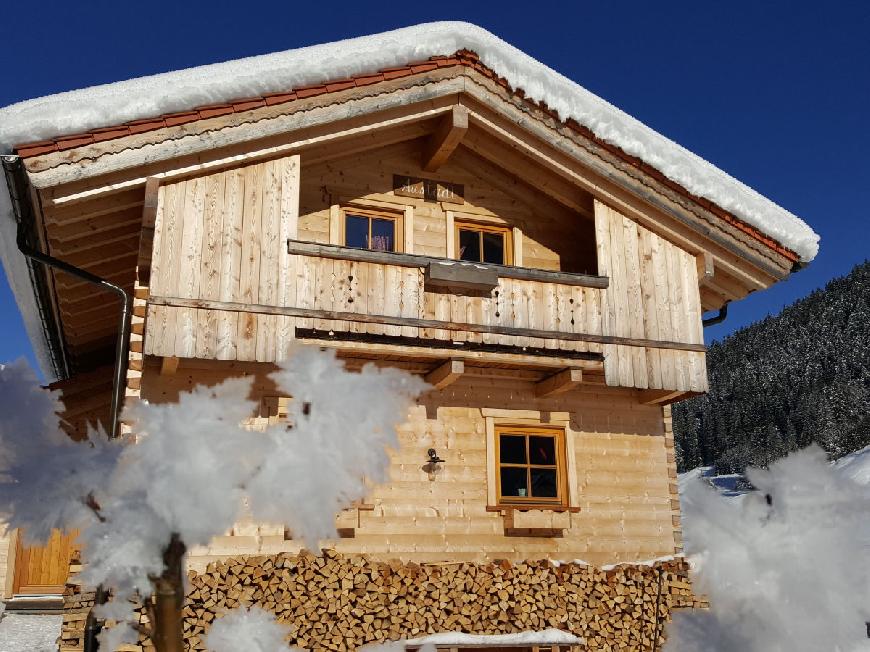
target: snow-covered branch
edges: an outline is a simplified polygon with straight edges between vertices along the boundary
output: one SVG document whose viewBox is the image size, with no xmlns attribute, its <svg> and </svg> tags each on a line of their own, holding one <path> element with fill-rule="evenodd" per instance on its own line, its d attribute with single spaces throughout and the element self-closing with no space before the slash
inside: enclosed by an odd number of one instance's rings
<svg viewBox="0 0 870 652">
<path fill-rule="evenodd" d="M 59 429 L 59 397 L 40 388 L 34 375 L 22 362 L 0 369 L 0 460 L 6 481 L 0 487 L 0 498 L 13 526 L 22 527 L 31 537 L 45 539 L 53 528 L 80 528 L 86 565 L 82 580 L 113 588 L 114 599 L 101 613 L 118 621 L 131 619 L 130 599 L 150 595 L 153 581 L 164 571 L 164 552 L 174 534 L 187 547 L 205 544 L 240 520 L 245 498 L 255 518 L 282 523 L 314 549 L 320 539 L 336 537 L 335 514 L 354 501 L 364 498 L 368 482 L 385 480 L 389 462 L 386 449 L 397 445 L 396 426 L 406 419 L 408 408 L 426 385 L 421 379 L 395 369 L 379 369 L 369 364 L 359 373 L 347 372 L 333 352 L 300 346 L 272 377 L 280 393 L 293 397 L 288 424 L 275 424 L 262 433 L 241 426 L 257 407 L 250 398 L 251 378 L 231 379 L 213 387 L 200 387 L 180 396 L 178 403 L 152 404 L 142 401 L 125 415 L 140 439 L 134 446 L 107 442 L 101 431 L 93 431 L 87 443 L 74 443 Z M 113 644 L 133 634 L 117 627 L 110 634 Z M 245 624 L 260 616 L 248 614 L 230 621 Z M 270 650 L 268 636 L 260 649 Z"/>
<path fill-rule="evenodd" d="M 804 652 L 824 650 L 851 652 L 866 641 L 865 621 L 870 621 L 870 487 L 860 485 L 830 465 L 823 450 L 813 446 L 774 463 L 768 470 L 748 469 L 747 476 L 756 490 L 738 499 L 724 499 L 698 479 L 682 495 L 687 547 L 696 570 L 695 590 L 710 597 L 711 611 L 678 614 L 670 630 L 668 650 L 717 652 Z"/>
</svg>

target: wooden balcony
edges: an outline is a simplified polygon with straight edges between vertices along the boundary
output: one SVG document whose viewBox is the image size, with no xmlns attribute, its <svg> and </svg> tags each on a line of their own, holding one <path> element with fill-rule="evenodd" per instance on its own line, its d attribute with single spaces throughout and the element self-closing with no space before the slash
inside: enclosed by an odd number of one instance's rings
<svg viewBox="0 0 870 652">
<path fill-rule="evenodd" d="M 357 347 L 389 351 L 426 350 L 430 357 L 460 358 L 476 353 L 537 358 L 543 366 L 598 367 L 621 347 L 641 351 L 648 349 L 679 354 L 703 351 L 703 346 L 612 335 L 607 328 L 606 277 L 447 260 L 415 255 L 379 252 L 293 240 L 286 241 L 287 266 L 274 281 L 278 292 L 267 302 L 252 303 L 201 298 L 151 296 L 145 353 L 160 356 L 193 357 L 274 362 L 284 358 L 293 339 L 357 343 Z"/>
</svg>

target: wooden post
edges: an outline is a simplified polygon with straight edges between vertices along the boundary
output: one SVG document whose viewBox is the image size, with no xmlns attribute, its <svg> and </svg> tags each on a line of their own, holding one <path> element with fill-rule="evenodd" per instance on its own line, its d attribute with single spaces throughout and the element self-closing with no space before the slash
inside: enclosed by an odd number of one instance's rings
<svg viewBox="0 0 870 652">
<path fill-rule="evenodd" d="M 160 577 L 153 579 L 155 600 L 155 619 L 152 637 L 157 652 L 184 652 L 182 610 L 184 599 L 182 564 L 186 549 L 178 534 L 173 533 L 169 543 L 164 551 L 164 570 Z"/>
</svg>

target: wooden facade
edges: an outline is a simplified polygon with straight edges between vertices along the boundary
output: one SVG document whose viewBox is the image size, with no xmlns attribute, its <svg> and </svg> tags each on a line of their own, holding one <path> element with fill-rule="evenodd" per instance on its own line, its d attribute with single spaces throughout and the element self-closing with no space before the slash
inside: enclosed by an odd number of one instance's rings
<svg viewBox="0 0 870 652">
<path fill-rule="evenodd" d="M 409 412 L 391 461 L 390 482 L 372 488 L 365 501 L 335 516 L 339 538 L 322 543 L 344 555 L 411 564 L 492 564 L 494 560 L 584 560 L 596 565 L 637 562 L 682 552 L 670 402 L 708 390 L 702 314 L 788 276 L 794 254 L 556 115 L 460 57 L 358 85 L 338 84 L 315 94 L 199 112 L 200 118 L 184 123 L 166 119 L 158 126 L 45 152 L 34 147 L 24 162 L 34 216 L 34 238 L 44 250 L 126 288 L 134 297 L 126 386 L 126 401 L 174 402 L 182 391 L 237 375 L 254 376 L 255 428 L 280 418 L 290 397 L 278 395 L 268 376 L 299 342 L 335 349 L 351 370 L 367 363 L 399 367 L 424 377 L 432 387 Z M 45 312 L 55 324 L 70 384 L 86 387 L 68 429 L 75 437 L 108 406 L 116 299 L 62 273 L 45 273 Z M 300 552 L 292 533 L 270 524 L 244 522 L 189 555 L 196 571 L 228 556 Z M 505 462 L 499 454 L 504 432 L 532 437 L 556 432 L 548 453 L 533 464 L 528 441 L 525 462 Z M 552 471 L 557 479 L 540 502 L 532 484 Z M 510 485 L 509 465 L 526 468 L 526 487 Z M 352 237 L 353 217 L 366 221 L 361 246 Z M 375 243 L 373 219 L 384 232 Z"/>
<path fill-rule="evenodd" d="M 346 335 L 363 342 L 368 335 L 408 339 L 429 348 L 460 342 L 523 350 L 586 353 L 586 360 L 602 360 L 608 385 L 646 389 L 704 392 L 707 388 L 696 258 L 601 203 L 594 201 L 594 222 L 579 215 L 556 216 L 579 225 L 528 226 L 536 198 L 527 196 L 525 206 L 465 174 L 451 177 L 444 167 L 440 174 L 462 181 L 470 196 L 462 205 L 429 206 L 388 192 L 369 192 L 376 184 L 365 177 L 389 179 L 394 169 L 409 170 L 408 159 L 380 163 L 380 170 L 367 158 L 342 174 L 347 205 L 376 206 L 399 213 L 404 226 L 403 253 L 360 251 L 340 246 L 340 203 L 299 217 L 300 157 L 290 157 L 160 186 L 158 191 L 145 354 L 156 356 L 270 362 L 284 360 L 298 330 Z M 431 273 L 455 246 L 453 224 L 459 214 L 506 225 L 515 235 L 516 260 L 539 262 L 550 269 L 467 263 L 449 265 L 467 267 L 477 278 L 492 272 L 495 282 L 490 290 L 471 291 L 432 281 Z M 562 264 L 569 268 L 578 264 L 604 272 L 595 276 L 562 271 Z M 578 263 L 572 257 L 592 248 L 598 258 Z M 569 235 L 586 242 L 576 248 Z M 532 239 L 529 230 L 553 248 Z"/>
</svg>

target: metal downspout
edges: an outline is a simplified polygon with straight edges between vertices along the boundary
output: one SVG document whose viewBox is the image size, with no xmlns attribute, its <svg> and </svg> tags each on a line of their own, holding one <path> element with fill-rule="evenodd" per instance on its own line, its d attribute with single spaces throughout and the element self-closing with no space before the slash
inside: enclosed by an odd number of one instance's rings
<svg viewBox="0 0 870 652">
<path fill-rule="evenodd" d="M 58 259 L 40 252 L 30 245 L 27 237 L 29 224 L 25 224 L 22 208 L 31 206 L 24 190 L 27 184 L 20 156 L 3 156 L 3 163 L 17 224 L 17 247 L 25 257 L 50 267 L 55 268 L 114 293 L 118 296 L 121 302 L 121 311 L 119 317 L 119 329 L 116 347 L 111 410 L 111 419 L 110 438 L 118 437 L 120 411 L 126 370 L 127 354 L 130 326 L 130 316 L 132 312 L 132 297 L 122 288 L 98 276 Z"/>
<path fill-rule="evenodd" d="M 728 302 L 726 302 L 719 310 L 718 314 L 713 317 L 707 319 L 703 319 L 702 322 L 703 327 L 706 328 L 718 324 L 722 322 L 727 318 L 728 306 Z"/>
</svg>

